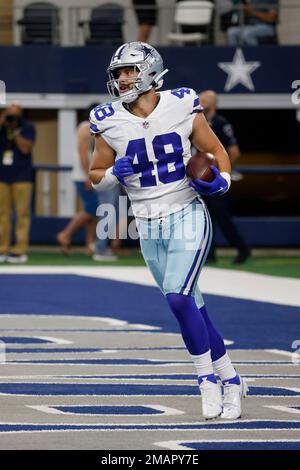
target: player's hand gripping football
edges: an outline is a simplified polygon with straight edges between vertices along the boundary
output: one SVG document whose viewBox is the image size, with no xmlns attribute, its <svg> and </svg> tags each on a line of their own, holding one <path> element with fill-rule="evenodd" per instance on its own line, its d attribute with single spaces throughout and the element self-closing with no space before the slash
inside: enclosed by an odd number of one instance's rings
<svg viewBox="0 0 300 470">
<path fill-rule="evenodd" d="M 115 161 L 115 165 L 113 167 L 112 174 L 116 176 L 119 181 L 122 185 L 127 186 L 124 179 L 125 177 L 133 175 L 134 173 L 132 162 L 133 162 L 133 158 L 125 156 Z"/>
<path fill-rule="evenodd" d="M 229 189 L 230 183 L 226 178 L 222 176 L 222 175 L 216 167 L 212 165 L 211 169 L 214 175 L 214 179 L 210 182 L 206 182 L 199 179 L 196 179 L 189 183 L 191 187 L 192 187 L 200 194 L 204 196 L 221 195 L 225 193 Z"/>
</svg>

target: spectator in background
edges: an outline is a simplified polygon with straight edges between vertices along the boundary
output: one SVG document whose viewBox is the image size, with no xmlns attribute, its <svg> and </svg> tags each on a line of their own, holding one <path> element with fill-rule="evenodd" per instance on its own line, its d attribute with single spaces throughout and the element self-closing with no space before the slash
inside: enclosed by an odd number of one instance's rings
<svg viewBox="0 0 300 470">
<path fill-rule="evenodd" d="M 83 210 L 77 212 L 65 228 L 57 234 L 57 240 L 61 247 L 64 254 L 70 254 L 72 238 L 77 231 L 83 227 L 86 229 L 86 254 L 91 257 L 94 253 L 96 233 L 96 226 L 97 220 L 96 215 L 97 205 L 97 197 L 92 188 L 88 175 L 90 160 L 93 149 L 93 137 L 90 135 L 88 117 L 90 110 L 94 108 L 97 104 L 93 104 L 87 112 L 86 120 L 80 123 L 77 129 L 77 147 L 78 151 L 74 157 L 74 162 L 72 176 L 78 195 L 82 202 L 83 206 Z"/>
<path fill-rule="evenodd" d="M 135 10 L 137 17 L 139 27 L 138 36 L 137 40 L 139 41 L 148 43 L 150 36 L 152 27 L 156 24 L 157 13 L 156 8 L 156 0 L 133 0 Z"/>
<path fill-rule="evenodd" d="M 233 262 L 235 264 L 241 264 L 245 262 L 250 255 L 250 250 L 245 241 L 239 232 L 232 218 L 229 207 L 228 195 L 226 194 L 221 197 L 214 197 L 204 198 L 206 204 L 209 210 L 212 220 L 213 226 L 218 225 L 229 244 L 237 249 L 238 253 Z M 225 118 L 217 112 L 217 95 L 214 91 L 206 90 L 199 94 L 199 98 L 204 110 L 205 115 L 210 126 L 225 148 L 230 158 L 232 167 L 240 155 L 240 150 L 231 125 Z M 208 257 L 208 261 L 216 261 L 215 251 L 216 247 L 215 242 L 213 237 L 210 250 Z"/>
<path fill-rule="evenodd" d="M 220 29 L 225 32 L 229 27 L 237 25 L 239 20 L 238 15 L 238 11 L 237 7 L 241 0 L 215 0 L 215 7 L 218 14 L 220 18 Z"/>
<path fill-rule="evenodd" d="M 28 259 L 27 255 L 29 243 L 30 217 L 30 212 L 33 182 L 32 151 L 35 139 L 35 129 L 32 123 L 22 118 L 23 113 L 21 108 L 18 104 L 14 103 L 7 107 L 0 117 L 0 262 L 21 263 L 25 263 Z M 16 215 L 15 238 L 15 245 L 11 247 L 11 222 L 13 209 L 15 209 Z"/>
<path fill-rule="evenodd" d="M 87 110 L 86 120 L 80 123 L 77 129 L 77 145 L 78 151 L 75 157 L 72 175 L 73 180 L 76 186 L 77 192 L 83 204 L 83 209 L 75 215 L 63 230 L 57 234 L 57 240 L 65 254 L 70 254 L 71 248 L 72 238 L 77 231 L 83 227 L 86 229 L 86 252 L 88 256 L 93 256 L 94 261 L 113 261 L 117 259 L 108 246 L 108 239 L 100 240 L 96 240 L 96 231 L 97 219 L 96 214 L 98 205 L 102 203 L 110 203 L 116 206 L 119 193 L 117 188 L 98 195 L 92 188 L 88 175 L 89 167 L 94 146 L 94 138 L 90 133 L 88 118 L 90 111 L 98 105 L 94 103 Z"/>
<path fill-rule="evenodd" d="M 244 6 L 245 24 L 240 26 L 233 26 L 229 28 L 227 32 L 228 38 L 228 45 L 234 46 L 243 45 L 255 46 L 259 44 L 259 38 L 264 37 L 272 37 L 276 35 L 276 26 L 278 11 L 278 0 L 241 0 L 241 2 Z"/>
</svg>

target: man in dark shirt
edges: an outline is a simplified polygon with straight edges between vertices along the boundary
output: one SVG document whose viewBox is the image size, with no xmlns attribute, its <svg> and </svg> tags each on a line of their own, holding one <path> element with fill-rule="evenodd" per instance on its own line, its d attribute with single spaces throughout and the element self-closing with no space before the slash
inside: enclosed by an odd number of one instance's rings
<svg viewBox="0 0 300 470">
<path fill-rule="evenodd" d="M 273 37 L 276 33 L 276 26 L 278 11 L 278 0 L 241 0 L 241 2 L 244 6 L 244 24 L 241 26 L 234 26 L 229 28 L 227 32 L 228 38 L 228 45 L 236 46 L 241 44 L 248 45 L 258 45 L 260 37 Z"/>
<path fill-rule="evenodd" d="M 230 211 L 228 197 L 226 194 L 221 197 L 213 197 L 205 198 L 205 202 L 209 210 L 212 220 L 213 226 L 218 225 L 229 244 L 238 250 L 238 254 L 234 260 L 234 264 L 240 264 L 245 262 L 250 255 L 250 250 L 234 223 Z M 214 91 L 209 90 L 202 92 L 199 96 L 200 102 L 204 108 L 204 112 L 210 126 L 225 148 L 233 165 L 240 155 L 240 151 L 238 145 L 232 126 L 224 117 L 217 112 L 217 96 Z M 215 243 L 213 238 L 208 260 L 216 261 L 215 248 Z"/>
<path fill-rule="evenodd" d="M 0 116 L 0 262 L 23 263 L 27 261 L 27 254 L 29 237 L 30 221 L 30 209 L 32 193 L 33 171 L 31 154 L 35 138 L 35 130 L 33 125 L 22 118 L 22 110 L 20 106 L 16 104 L 10 104 Z M 15 208 L 16 214 L 16 244 L 11 248 L 11 220 L 13 207 Z"/>
<path fill-rule="evenodd" d="M 151 33 L 152 28 L 156 23 L 157 14 L 156 5 L 156 0 L 133 0 L 133 4 L 137 17 L 139 29 L 138 32 L 138 36 L 137 40 L 143 42 L 148 43 Z"/>
</svg>

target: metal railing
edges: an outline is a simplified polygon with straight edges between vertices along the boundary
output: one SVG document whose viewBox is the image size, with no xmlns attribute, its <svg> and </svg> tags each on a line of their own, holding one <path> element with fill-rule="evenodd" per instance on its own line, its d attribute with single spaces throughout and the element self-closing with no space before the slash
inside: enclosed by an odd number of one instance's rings
<svg viewBox="0 0 300 470">
<path fill-rule="evenodd" d="M 50 31 L 47 21 L 39 23 L 40 32 L 44 30 L 45 35 L 41 43 L 47 43 L 47 37 L 49 43 L 54 45 L 71 46 L 85 45 L 88 37 L 91 33 L 91 21 L 92 13 L 96 6 L 100 6 L 104 3 L 113 3 L 121 5 L 124 13 L 124 20 L 121 24 L 124 41 L 135 40 L 138 34 L 138 23 L 135 9 L 133 7 L 131 0 L 113 0 L 104 0 L 85 2 L 84 6 L 75 5 L 75 0 L 65 0 L 55 7 L 50 24 Z M 242 32 L 247 22 L 243 4 L 239 3 L 231 7 L 230 0 L 227 3 L 227 8 L 222 7 L 222 3 L 216 0 L 214 4 L 214 13 L 211 23 L 197 27 L 190 25 L 191 31 L 199 30 L 205 32 L 208 37 L 206 41 L 216 44 L 226 44 L 226 28 L 230 26 L 239 26 Z M 26 41 L 26 33 L 28 42 L 28 32 L 24 18 L 25 7 L 32 1 L 16 0 L 12 9 L 5 6 L 0 6 L 0 44 L 22 45 Z M 292 0 L 287 3 L 279 2 L 279 11 L 277 23 L 277 33 L 279 33 L 279 44 L 300 44 L 299 26 L 300 22 L 300 3 Z M 156 0 L 157 20 L 153 27 L 149 42 L 159 45 L 170 45 L 169 34 L 175 27 L 174 21 L 176 6 L 176 0 Z M 139 7 L 141 11 L 154 9 L 152 4 Z M 261 3 L 261 7 L 270 8 L 270 4 Z M 239 43 L 243 45 L 243 34 Z M 186 24 L 183 29 L 190 28 Z M 31 24 L 32 30 L 36 28 Z M 278 41 L 277 36 L 274 42 Z M 46 29 L 50 36 L 46 34 Z"/>
</svg>

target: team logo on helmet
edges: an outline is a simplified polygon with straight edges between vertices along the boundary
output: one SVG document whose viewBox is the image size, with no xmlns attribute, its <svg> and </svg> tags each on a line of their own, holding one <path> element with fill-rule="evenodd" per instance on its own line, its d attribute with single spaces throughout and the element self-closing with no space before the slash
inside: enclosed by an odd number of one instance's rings
<svg viewBox="0 0 300 470">
<path fill-rule="evenodd" d="M 149 55 L 153 56 L 152 52 L 152 48 L 151 48 L 146 45 L 142 45 L 137 47 L 136 48 L 136 49 L 142 52 L 143 52 L 144 56 L 144 61 Z M 133 55 L 132 53 L 131 55 Z"/>
</svg>

